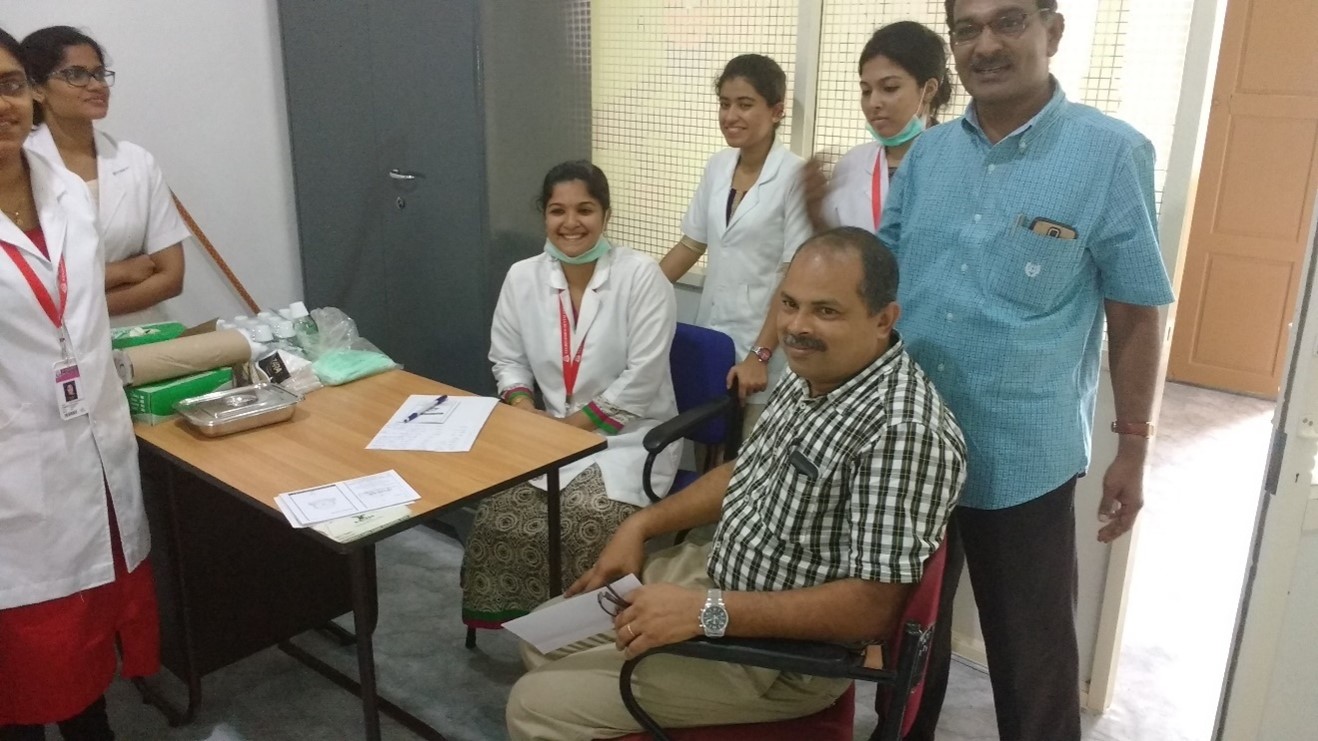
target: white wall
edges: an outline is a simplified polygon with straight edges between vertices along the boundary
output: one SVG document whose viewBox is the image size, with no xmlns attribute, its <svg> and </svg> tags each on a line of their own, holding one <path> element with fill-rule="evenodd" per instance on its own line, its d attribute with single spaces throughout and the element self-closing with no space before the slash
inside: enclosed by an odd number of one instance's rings
<svg viewBox="0 0 1318 741">
<path fill-rule="evenodd" d="M 169 184 L 254 298 L 264 305 L 280 305 L 302 297 L 283 76 L 274 0 L 228 0 L 202 3 L 171 0 L 0 0 L 0 26 L 18 38 L 49 24 L 77 26 L 101 43 L 117 76 L 104 129 L 119 138 L 141 144 L 155 155 Z M 165 306 L 170 317 L 190 324 L 214 317 L 248 312 L 202 249 L 190 240 L 185 247 L 188 261 L 184 294 Z"/>
</svg>

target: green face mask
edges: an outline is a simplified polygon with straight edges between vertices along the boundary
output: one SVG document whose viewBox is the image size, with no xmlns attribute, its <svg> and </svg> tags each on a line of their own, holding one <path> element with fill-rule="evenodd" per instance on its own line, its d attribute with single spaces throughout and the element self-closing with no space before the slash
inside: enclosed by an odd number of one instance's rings
<svg viewBox="0 0 1318 741">
<path fill-rule="evenodd" d="M 872 136 L 883 145 L 887 147 L 893 147 L 905 144 L 920 135 L 925 129 L 925 119 L 917 113 L 905 127 L 902 131 L 892 137 L 885 137 L 880 134 L 870 125 L 866 123 L 866 127 Z"/>
<path fill-rule="evenodd" d="M 611 244 L 602 236 L 593 247 L 580 255 L 574 257 L 566 255 L 547 239 L 545 243 L 545 252 L 555 259 L 565 264 L 580 265 L 595 262 L 610 250 Z"/>
</svg>

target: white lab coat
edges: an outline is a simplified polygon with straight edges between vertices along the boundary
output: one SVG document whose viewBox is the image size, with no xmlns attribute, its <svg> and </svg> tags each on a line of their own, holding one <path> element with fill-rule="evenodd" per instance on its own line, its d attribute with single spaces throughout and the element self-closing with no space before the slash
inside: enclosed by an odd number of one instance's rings
<svg viewBox="0 0 1318 741">
<path fill-rule="evenodd" d="M 96 213 L 106 263 L 115 262 L 139 255 L 154 253 L 181 242 L 190 235 L 172 199 L 170 191 L 152 155 L 137 144 L 118 140 L 97 129 L 95 136 L 99 198 Z M 28 150 L 36 152 L 55 164 L 62 166 L 62 160 L 48 127 L 43 124 L 34 129 L 25 145 Z M 112 326 L 126 326 L 167 320 L 167 314 L 158 306 L 112 318 Z"/>
<path fill-rule="evenodd" d="M 545 253 L 511 265 L 503 285 L 492 323 L 490 359 L 500 394 L 514 387 L 540 388 L 547 411 L 555 417 L 566 417 L 597 399 L 638 416 L 625 424 L 620 433 L 608 437 L 608 449 L 560 469 L 560 483 L 564 486 L 593 463 L 599 465 L 609 499 L 640 506 L 650 503 L 641 486 L 645 452 L 642 439 L 651 428 L 677 413 L 669 365 L 669 353 L 675 329 L 676 311 L 674 291 L 653 259 L 616 245 L 600 259 L 581 301 L 578 320 L 573 324 L 566 279 L 558 262 Z M 566 404 L 559 309 L 560 293 L 569 318 L 572 356 L 585 343 L 571 404 Z M 663 496 L 671 485 L 679 460 L 681 446 L 673 445 L 657 459 L 653 469 L 656 492 Z"/>
<path fill-rule="evenodd" d="M 831 227 L 852 226 L 878 233 L 873 217 L 873 179 L 877 157 L 880 170 L 881 203 L 886 200 L 889 182 L 888 168 L 885 148 L 876 140 L 853 147 L 840 159 L 834 169 L 827 196 L 824 203 L 823 216 Z"/>
<path fill-rule="evenodd" d="M 706 272 L 696 323 L 728 334 L 735 343 L 740 361 L 748 355 L 762 328 L 781 277 L 781 269 L 813 233 L 804 202 L 801 179 L 802 160 L 780 142 L 775 142 L 754 185 L 744 196 L 730 221 L 726 218 L 727 203 L 740 151 L 729 147 L 710 157 L 701 181 L 682 221 L 683 234 L 708 246 Z M 781 352 L 776 352 L 770 364 L 768 389 L 749 398 L 751 403 L 764 404 L 786 365 Z"/>
<path fill-rule="evenodd" d="M 37 248 L 6 216 L 0 215 L 0 239 L 16 246 L 57 302 L 56 269 L 63 254 L 69 283 L 64 320 L 82 380 L 81 390 L 90 413 L 64 422 L 60 417 L 55 396 L 53 366 L 61 357 L 58 334 L 14 262 L 0 252 L 0 430 L 0 610 L 58 598 L 114 581 L 106 492 L 108 481 L 128 569 L 136 568 L 147 555 L 150 546 L 141 493 L 136 443 L 125 396 L 112 363 L 104 287 L 104 265 L 88 193 L 72 174 L 29 152 L 27 156 L 35 201 L 51 260 L 44 259 Z"/>
</svg>

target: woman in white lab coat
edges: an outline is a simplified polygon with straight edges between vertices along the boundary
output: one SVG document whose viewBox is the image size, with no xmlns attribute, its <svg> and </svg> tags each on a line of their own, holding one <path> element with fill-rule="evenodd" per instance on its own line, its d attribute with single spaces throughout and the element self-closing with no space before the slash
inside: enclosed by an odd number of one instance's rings
<svg viewBox="0 0 1318 741">
<path fill-rule="evenodd" d="M 660 262 L 665 275 L 675 283 L 705 254 L 707 261 L 696 323 L 729 334 L 743 359 L 728 374 L 729 387 L 735 380 L 742 399 L 747 405 L 745 430 L 751 430 L 785 364 L 777 350 L 778 338 L 775 323 L 778 284 L 796 249 L 813 234 L 801 193 L 803 160 L 776 139 L 775 132 L 784 114 L 786 77 L 779 65 L 768 57 L 751 53 L 731 59 L 717 82 L 720 128 L 730 148 L 712 155 L 682 222 L 683 237 Z"/>
<path fill-rule="evenodd" d="M 937 122 L 937 113 L 950 99 L 952 90 L 947 64 L 946 47 L 940 35 L 915 21 L 902 21 L 879 28 L 863 48 L 859 63 L 860 102 L 872 140 L 854 147 L 838 161 L 830 183 L 823 175 L 818 156 L 809 162 L 804 172 L 806 201 L 810 218 L 817 231 L 840 226 L 853 226 L 877 232 L 891 178 L 920 133 Z"/>
<path fill-rule="evenodd" d="M 159 303 L 180 294 L 184 279 L 184 256 L 182 242 L 189 234 L 173 202 L 169 188 L 151 154 L 138 145 L 116 139 L 92 126 L 107 115 L 114 73 L 105 67 L 103 50 L 94 39 L 69 26 L 53 26 L 30 33 L 22 42 L 25 60 L 36 88 L 38 126 L 32 133 L 27 146 L 55 163 L 61 163 L 86 183 L 95 205 L 105 253 L 107 304 L 116 327 L 166 320 Z"/>
<path fill-rule="evenodd" d="M 32 121 L 32 94 L 14 38 L 0 31 L 0 338 L 0 593 L 0 739 L 41 739 L 43 723 L 59 723 L 65 738 L 111 738 L 103 696 L 121 661 L 124 676 L 141 676 L 157 671 L 159 634 L 153 580 L 148 562 L 149 538 L 141 495 L 136 445 L 125 397 L 112 364 L 99 239 L 86 189 L 65 170 L 22 148 Z"/>
<path fill-rule="evenodd" d="M 587 161 L 561 163 L 546 174 L 539 200 L 547 235 L 543 254 L 514 263 L 506 276 L 493 318 L 490 357 L 500 397 L 508 404 L 607 437 L 608 449 L 561 469 L 564 581 L 570 584 L 591 567 L 612 534 L 625 518 L 648 502 L 641 485 L 645 434 L 659 422 L 677 414 L 668 358 L 676 323 L 674 292 L 653 260 L 622 246 L 612 246 L 603 236 L 610 214 L 609 184 L 602 171 Z M 463 567 L 463 618 L 469 628 L 493 628 L 526 613 L 549 597 L 544 481 L 536 480 L 493 496 L 481 504 L 467 544 Z M 654 465 L 655 491 L 667 492 L 677 467 L 679 451 L 674 445 Z M 536 388 L 544 407 L 535 405 Z"/>
</svg>

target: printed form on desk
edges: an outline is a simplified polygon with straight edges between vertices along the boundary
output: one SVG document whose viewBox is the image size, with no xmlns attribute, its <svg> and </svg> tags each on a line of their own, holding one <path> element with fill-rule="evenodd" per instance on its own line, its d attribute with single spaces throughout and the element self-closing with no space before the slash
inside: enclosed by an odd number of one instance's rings
<svg viewBox="0 0 1318 741">
<path fill-rule="evenodd" d="M 280 510 L 296 529 L 403 505 L 419 499 L 420 495 L 393 470 L 300 491 L 276 495 L 275 501 Z"/>
<path fill-rule="evenodd" d="M 498 402 L 496 398 L 473 396 L 449 396 L 436 405 L 436 396 L 412 395 L 399 408 L 368 445 L 366 449 L 442 452 L 468 452 Z"/>
</svg>

